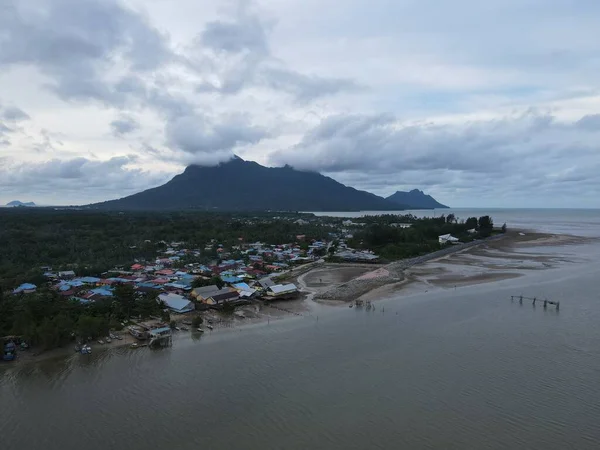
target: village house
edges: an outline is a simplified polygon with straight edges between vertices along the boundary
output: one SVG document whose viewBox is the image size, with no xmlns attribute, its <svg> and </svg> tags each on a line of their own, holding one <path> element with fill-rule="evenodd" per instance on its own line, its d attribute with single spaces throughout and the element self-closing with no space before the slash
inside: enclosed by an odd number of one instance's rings
<svg viewBox="0 0 600 450">
<path fill-rule="evenodd" d="M 58 273 L 58 277 L 62 279 L 67 279 L 75 277 L 75 272 L 71 270 L 67 270 L 69 271 L 59 271 Z"/>
<path fill-rule="evenodd" d="M 215 285 L 210 285 L 208 286 L 200 287 L 192 290 L 190 295 L 197 301 L 203 303 L 211 296 L 231 292 L 231 288 L 224 288 L 220 289 Z"/>
<path fill-rule="evenodd" d="M 297 287 L 294 284 L 290 283 L 282 285 L 282 284 L 273 285 L 267 288 L 266 292 L 266 296 L 271 299 L 278 298 L 289 298 L 296 295 L 298 291 Z"/>
<path fill-rule="evenodd" d="M 162 293 L 157 297 L 162 301 L 163 301 L 170 310 L 176 313 L 180 314 L 190 312 L 195 310 L 195 306 L 193 302 L 180 295 L 172 293 Z"/>
<path fill-rule="evenodd" d="M 439 244 L 444 245 L 448 243 L 455 244 L 460 244 L 459 239 L 455 237 L 450 234 L 447 234 L 439 236 Z"/>
<path fill-rule="evenodd" d="M 205 299 L 202 303 L 210 307 L 218 307 L 223 305 L 227 303 L 236 303 L 240 298 L 239 293 L 234 290 L 218 294 L 214 294 Z"/>
<path fill-rule="evenodd" d="M 13 294 L 17 294 L 21 293 L 26 294 L 33 293 L 36 291 L 37 287 L 36 285 L 29 283 L 24 283 L 20 285 L 20 286 L 13 290 Z"/>
</svg>

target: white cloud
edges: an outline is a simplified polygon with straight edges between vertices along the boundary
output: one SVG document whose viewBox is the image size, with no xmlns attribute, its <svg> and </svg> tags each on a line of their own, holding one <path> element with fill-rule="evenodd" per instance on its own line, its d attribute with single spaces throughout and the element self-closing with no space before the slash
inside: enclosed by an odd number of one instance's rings
<svg viewBox="0 0 600 450">
<path fill-rule="evenodd" d="M 523 188 L 527 187 L 531 204 L 566 205 L 571 197 L 592 205 L 591 192 L 598 187 L 597 162 L 600 104 L 600 48 L 597 25 L 600 20 L 600 3 L 595 1 L 563 2 L 508 0 L 439 2 L 432 0 L 347 0 L 341 14 L 338 0 L 231 0 L 179 1 L 175 9 L 170 1 L 118 0 L 6 0 L 0 22 L 0 158 L 17 172 L 2 171 L 0 202 L 12 200 L 16 192 L 33 199 L 28 193 L 83 202 L 119 197 L 163 179 L 191 162 L 216 163 L 238 152 L 246 159 L 287 163 L 327 172 L 341 181 L 382 194 L 401 188 L 424 187 L 450 204 L 516 204 L 523 201 Z M 92 172 L 96 169 L 115 172 L 89 181 L 87 177 L 66 175 Z M 46 195 L 40 190 L 43 185 L 54 187 Z"/>
</svg>

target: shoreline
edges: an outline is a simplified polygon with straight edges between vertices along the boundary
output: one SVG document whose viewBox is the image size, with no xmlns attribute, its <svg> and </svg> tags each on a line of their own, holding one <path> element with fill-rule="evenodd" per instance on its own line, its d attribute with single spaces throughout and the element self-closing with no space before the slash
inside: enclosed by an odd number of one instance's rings
<svg viewBox="0 0 600 450">
<path fill-rule="evenodd" d="M 316 302 L 328 305 L 346 304 L 355 300 L 376 301 L 418 287 L 419 291 L 454 288 L 518 278 L 526 275 L 527 271 L 536 270 L 543 270 L 556 267 L 561 263 L 573 261 L 559 254 L 553 255 L 524 251 L 544 247 L 574 245 L 593 241 L 598 239 L 570 235 L 522 230 L 511 230 L 505 234 L 445 249 L 415 258 L 393 262 L 372 271 L 371 276 L 367 274 L 329 288 L 315 292 L 315 286 L 309 284 L 306 290 L 312 294 Z"/>
<path fill-rule="evenodd" d="M 561 256 L 519 251 L 545 247 L 581 244 L 596 239 L 568 235 L 522 230 L 512 230 L 504 234 L 454 247 L 449 247 L 426 255 L 385 264 L 364 264 L 316 262 L 289 272 L 286 277 L 298 285 L 301 296 L 297 299 L 272 302 L 258 302 L 239 308 L 235 314 L 227 316 L 214 312 L 202 314 L 205 319 L 211 318 L 214 322 L 214 330 L 204 334 L 221 333 L 244 327 L 301 316 L 310 317 L 316 308 L 346 305 L 355 300 L 375 301 L 399 295 L 434 290 L 442 290 L 500 281 L 525 276 L 527 271 L 554 268 L 561 262 L 570 261 Z M 20 351 L 17 360 L 4 366 L 11 367 L 32 364 L 57 358 L 63 358 L 74 353 L 72 345 L 42 352 Z M 102 344 L 92 343 L 93 352 L 127 347 L 137 340 L 127 332 L 121 332 L 123 340 Z M 192 332 L 174 332 L 174 336 L 181 336 Z M 178 316 L 175 320 L 179 323 L 188 316 Z"/>
</svg>

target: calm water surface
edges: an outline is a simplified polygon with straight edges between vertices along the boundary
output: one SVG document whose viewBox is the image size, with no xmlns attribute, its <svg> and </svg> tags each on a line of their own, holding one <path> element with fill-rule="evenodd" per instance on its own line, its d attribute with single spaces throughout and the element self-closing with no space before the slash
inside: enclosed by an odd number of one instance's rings
<svg viewBox="0 0 600 450">
<path fill-rule="evenodd" d="M 598 243 L 566 249 L 581 262 L 498 283 L 382 300 L 372 313 L 343 307 L 316 310 L 312 316 L 206 335 L 197 341 L 181 336 L 171 349 L 160 351 L 124 349 L 95 353 L 89 357 L 79 355 L 29 366 L 0 365 L 0 448 L 9 450 L 42 449 L 309 449 L 596 449 L 600 448 L 600 301 L 598 287 L 600 256 Z M 561 312 L 509 301 L 515 293 L 561 300 Z M 582 234 L 600 234 L 593 223 Z M 554 225 L 559 229 L 572 219 L 563 218 Z"/>
</svg>

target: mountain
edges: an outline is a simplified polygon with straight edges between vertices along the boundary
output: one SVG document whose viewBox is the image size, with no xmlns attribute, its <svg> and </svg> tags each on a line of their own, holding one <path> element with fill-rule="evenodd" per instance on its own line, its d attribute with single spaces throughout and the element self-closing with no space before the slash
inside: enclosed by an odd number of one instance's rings
<svg viewBox="0 0 600 450">
<path fill-rule="evenodd" d="M 399 205 L 409 205 L 408 209 L 428 209 L 449 208 L 449 207 L 438 202 L 431 196 L 419 190 L 415 189 L 409 192 L 401 191 L 397 191 L 386 199 Z"/>
<path fill-rule="evenodd" d="M 33 202 L 24 202 L 26 203 L 16 200 L 14 201 L 12 201 L 6 204 L 6 206 L 15 207 L 23 206 L 32 207 L 37 205 Z"/>
<path fill-rule="evenodd" d="M 191 209 L 233 211 L 271 210 L 284 211 L 320 211 L 399 210 L 401 206 L 370 193 L 349 187 L 319 173 L 299 171 L 288 166 L 277 168 L 264 167 L 255 162 L 245 161 L 236 157 L 230 161 L 211 167 L 192 165 L 163 185 L 127 197 L 88 206 L 101 209 L 146 210 L 172 210 Z"/>
</svg>

